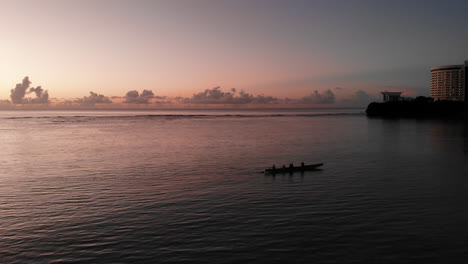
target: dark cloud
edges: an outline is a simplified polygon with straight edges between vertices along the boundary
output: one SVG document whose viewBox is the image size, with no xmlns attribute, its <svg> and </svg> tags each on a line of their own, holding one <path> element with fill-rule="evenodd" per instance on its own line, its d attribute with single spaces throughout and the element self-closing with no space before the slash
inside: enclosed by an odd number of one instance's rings
<svg viewBox="0 0 468 264">
<path fill-rule="evenodd" d="M 252 103 L 255 101 L 255 97 L 252 95 L 245 92 L 241 90 L 238 96 L 234 97 L 234 92 L 233 95 L 233 103 L 238 104 L 247 104 Z"/>
<path fill-rule="evenodd" d="M 377 98 L 375 98 L 368 93 L 362 90 L 358 90 L 349 98 L 344 99 L 343 98 L 342 103 L 347 106 L 358 107 L 364 107 L 375 100 Z"/>
<path fill-rule="evenodd" d="M 368 104 L 374 100 L 373 97 L 364 91 L 362 90 L 358 90 L 355 95 L 355 101 L 359 104 L 367 105 Z"/>
<path fill-rule="evenodd" d="M 35 88 L 33 87 L 32 86 L 29 90 L 29 94 L 30 93 L 34 92 L 39 99 L 42 95 L 44 91 L 41 87 L 42 86 L 39 86 Z"/>
<path fill-rule="evenodd" d="M 303 97 L 300 101 L 301 103 L 308 104 L 333 104 L 335 101 L 335 94 L 329 89 L 324 92 L 320 94 L 316 89 L 311 95 Z"/>
<path fill-rule="evenodd" d="M 22 81 L 22 83 L 18 83 L 15 88 L 10 90 L 11 94 L 10 97 L 13 104 L 49 104 L 49 96 L 48 91 L 44 91 L 40 86 L 36 87 L 30 87 L 31 83 L 27 75 Z M 25 98 L 25 95 L 31 93 L 35 93 L 36 98 Z"/>
<path fill-rule="evenodd" d="M 139 94 L 139 92 L 135 90 L 131 91 L 129 91 L 124 98 L 125 98 L 125 101 L 122 103 L 137 104 L 149 104 L 151 99 L 154 98 L 154 92 L 153 94 L 152 90 L 143 90 L 141 94 Z"/>
<path fill-rule="evenodd" d="M 281 100 L 278 99 L 278 98 L 270 96 L 258 95 L 254 97 L 254 103 L 263 104 L 279 103 Z"/>
<path fill-rule="evenodd" d="M 180 103 L 184 103 L 183 102 L 186 98 L 179 96 L 172 98 L 172 102 L 173 101 Z"/>
<path fill-rule="evenodd" d="M 90 95 L 89 96 L 85 96 L 82 98 L 76 100 L 75 102 L 78 103 L 83 106 L 93 106 L 97 104 L 109 104 L 113 102 L 107 97 L 101 94 L 93 93 L 95 92 L 89 91 Z"/>
<path fill-rule="evenodd" d="M 219 86 L 211 89 L 207 89 L 202 92 L 194 94 L 191 98 L 178 98 L 182 103 L 191 104 L 252 104 L 256 103 L 261 104 L 267 104 L 279 101 L 274 97 L 261 95 L 255 96 L 251 94 L 247 93 L 241 90 L 237 95 L 237 89 L 233 88 L 228 92 L 223 92 Z"/>
<path fill-rule="evenodd" d="M 233 93 L 229 92 L 222 92 L 219 86 L 212 89 L 207 89 L 203 92 L 198 93 L 194 94 L 191 98 L 186 98 L 182 101 L 185 103 L 200 104 L 232 104 L 234 96 Z"/>
<path fill-rule="evenodd" d="M 174 101 L 169 99 L 170 100 L 155 101 L 154 104 L 161 106 L 163 106 L 174 105 Z"/>
<path fill-rule="evenodd" d="M 37 88 L 32 87 L 29 89 L 29 93 L 33 93 L 33 91 L 36 95 L 36 98 L 34 98 L 28 99 L 28 102 L 31 103 L 45 104 L 49 103 L 49 96 L 48 91 L 44 91 L 41 87 L 42 86 L 35 87 Z"/>
<path fill-rule="evenodd" d="M 31 83 L 28 76 L 26 76 L 22 81 L 22 83 L 18 83 L 15 88 L 10 90 L 11 94 L 10 96 L 12 103 L 17 104 L 21 104 L 23 103 L 23 99 L 25 95 L 27 90 L 29 87 Z"/>
</svg>

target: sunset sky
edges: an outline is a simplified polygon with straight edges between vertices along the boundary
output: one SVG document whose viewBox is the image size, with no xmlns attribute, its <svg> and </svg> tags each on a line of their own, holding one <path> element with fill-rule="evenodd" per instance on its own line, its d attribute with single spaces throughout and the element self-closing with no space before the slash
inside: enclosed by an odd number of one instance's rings
<svg viewBox="0 0 468 264">
<path fill-rule="evenodd" d="M 358 92 L 374 97 L 382 90 L 406 91 L 409 96 L 429 95 L 430 68 L 438 65 L 459 64 L 468 59 L 468 1 L 335 1 L 331 0 L 323 1 L 204 1 L 200 0 L 178 1 L 129 1 L 108 0 L 92 1 L 0 0 L 0 100 L 10 100 L 10 91 L 28 75 L 32 86 L 39 86 L 48 91 L 50 98 L 69 99 L 87 97 L 90 91 L 110 97 L 121 96 L 132 90 L 152 90 L 155 96 L 188 97 L 219 85 L 222 91 L 229 92 L 231 88 L 251 94 L 277 97 L 300 98 L 311 95 L 316 91 L 320 95 L 329 91 L 334 92 L 336 104 L 347 99 L 354 100 Z"/>
</svg>

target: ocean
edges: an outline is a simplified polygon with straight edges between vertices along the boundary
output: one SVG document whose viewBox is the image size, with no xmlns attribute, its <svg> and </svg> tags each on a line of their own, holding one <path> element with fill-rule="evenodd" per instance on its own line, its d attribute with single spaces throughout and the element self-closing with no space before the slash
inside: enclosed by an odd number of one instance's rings
<svg viewBox="0 0 468 264">
<path fill-rule="evenodd" d="M 466 263 L 468 259 L 468 126 L 459 121 L 367 118 L 363 109 L 301 109 L 297 110 L 188 110 L 132 111 L 0 111 L 0 263 L 316 263 Z M 278 166 L 302 163 L 325 163 L 321 170 L 290 174 L 265 175 L 260 172 L 274 164 Z"/>
</svg>

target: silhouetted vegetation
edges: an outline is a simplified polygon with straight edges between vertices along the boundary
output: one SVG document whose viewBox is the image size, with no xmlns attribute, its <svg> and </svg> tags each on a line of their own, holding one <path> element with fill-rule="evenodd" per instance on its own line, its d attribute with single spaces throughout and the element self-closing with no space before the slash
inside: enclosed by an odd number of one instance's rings
<svg viewBox="0 0 468 264">
<path fill-rule="evenodd" d="M 434 101 L 434 98 L 421 96 L 411 101 L 399 101 L 379 103 L 374 102 L 368 105 L 366 112 L 367 116 L 374 117 L 399 117 L 422 118 L 442 118 L 459 119 L 464 117 L 464 103 L 456 101 Z"/>
</svg>

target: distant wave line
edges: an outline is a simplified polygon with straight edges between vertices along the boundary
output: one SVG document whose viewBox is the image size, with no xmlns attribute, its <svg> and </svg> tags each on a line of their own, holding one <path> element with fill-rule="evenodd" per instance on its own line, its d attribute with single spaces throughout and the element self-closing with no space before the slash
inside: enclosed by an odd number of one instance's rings
<svg viewBox="0 0 468 264">
<path fill-rule="evenodd" d="M 303 114 L 238 114 L 163 114 L 129 115 L 87 115 L 65 116 L 57 115 L 59 116 L 33 116 L 11 117 L 0 117 L 2 119 L 8 119 L 12 120 L 19 119 L 50 119 L 54 118 L 63 119 L 79 119 L 83 118 L 102 119 L 112 119 L 121 118 L 125 119 L 134 118 L 225 118 L 257 118 L 280 117 L 315 117 L 338 116 L 362 116 L 366 114 L 362 112 L 363 113 L 325 113 Z"/>
</svg>

